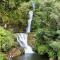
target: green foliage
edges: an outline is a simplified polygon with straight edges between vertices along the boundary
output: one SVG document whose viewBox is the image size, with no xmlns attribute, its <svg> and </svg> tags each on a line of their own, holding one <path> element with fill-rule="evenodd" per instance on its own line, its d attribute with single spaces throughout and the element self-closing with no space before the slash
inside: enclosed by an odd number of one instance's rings
<svg viewBox="0 0 60 60">
<path fill-rule="evenodd" d="M 60 41 L 60 32 L 59 34 L 60 30 L 59 32 L 60 28 L 60 24 L 59 26 L 60 18 L 60 8 L 59 10 L 60 4 L 59 6 L 60 2 L 60 1 L 52 0 L 38 0 L 36 4 L 39 4 L 37 8 L 37 5 L 36 8 L 34 12 L 35 13 L 34 16 L 32 23 L 32 31 L 35 31 L 36 33 L 36 44 L 35 49 L 36 47 L 37 52 L 41 54 L 48 53 L 50 57 L 52 57 L 57 53 L 55 52 L 59 53 L 58 52 L 60 49 L 60 44 L 59 46 L 60 42 L 59 39 Z M 47 45 L 47 46 L 46 47 L 46 45 Z M 59 54 L 57 54 L 57 55 L 58 55 Z"/>
<path fill-rule="evenodd" d="M 4 0 L 0 2 L 0 22 L 2 22 L 2 24 L 6 24 L 5 23 L 9 25 L 7 26 L 14 24 L 16 25 L 21 24 L 22 26 L 26 26 L 26 23 L 28 19 L 28 12 L 30 7 L 30 3 L 28 2 L 29 3 L 25 2 L 21 2 L 21 0 Z"/>
<path fill-rule="evenodd" d="M 38 8 L 36 8 L 35 12 L 34 12 L 35 14 L 34 14 L 34 18 L 32 23 L 32 28 L 34 30 L 38 29 L 36 27 L 44 28 L 44 27 L 50 30 L 56 30 L 57 28 L 58 27 L 59 30 L 59 19 L 60 17 L 59 16 L 60 16 L 59 12 L 60 13 L 60 11 L 58 11 L 59 10 L 57 4 L 59 4 L 58 1 L 56 2 L 52 0 L 41 1 L 39 2 L 39 7 Z M 36 24 L 34 24 L 35 22 Z M 57 3 L 57 4 L 56 3 Z M 36 26 L 36 27 L 35 26 Z"/>
<path fill-rule="evenodd" d="M 29 11 L 29 4 L 25 2 L 19 5 L 21 5 L 20 8 L 19 6 L 17 10 L 11 10 L 9 13 L 10 21 L 9 19 L 10 23 L 12 23 L 19 24 L 17 23 L 21 22 L 23 26 L 25 22 L 25 25 L 28 18 L 27 14 L 28 16 L 27 12 Z"/>
<path fill-rule="evenodd" d="M 29 2 L 31 0 L 21 0 L 21 2 Z"/>
<path fill-rule="evenodd" d="M 48 51 L 48 49 L 46 45 L 42 45 L 38 46 L 38 53 L 40 53 L 42 55 Z"/>
<path fill-rule="evenodd" d="M 14 44 L 14 38 L 13 33 L 9 31 L 4 29 L 5 28 L 0 27 L 0 49 L 4 49 L 5 52 L 7 48 L 11 48 Z"/>
<path fill-rule="evenodd" d="M 48 52 L 49 57 L 54 57 L 55 53 L 54 51 L 50 49 Z"/>
<path fill-rule="evenodd" d="M 29 8 L 30 6 L 28 1 L 28 3 L 24 2 L 22 3 L 21 4 L 21 5 L 18 9 L 18 13 L 20 14 L 19 17 L 20 15 L 20 20 L 22 23 L 23 25 L 25 22 L 25 25 L 28 19 L 28 14 Z M 23 23 L 23 21 L 24 21 L 24 22 Z"/>
<path fill-rule="evenodd" d="M 0 53 L 0 60 L 3 60 L 3 55 L 4 54 Z"/>
<path fill-rule="evenodd" d="M 60 41 L 51 41 L 50 44 L 51 42 L 50 46 L 54 49 L 58 49 L 59 51 L 60 47 L 60 44 L 59 46 L 60 42 Z"/>
</svg>

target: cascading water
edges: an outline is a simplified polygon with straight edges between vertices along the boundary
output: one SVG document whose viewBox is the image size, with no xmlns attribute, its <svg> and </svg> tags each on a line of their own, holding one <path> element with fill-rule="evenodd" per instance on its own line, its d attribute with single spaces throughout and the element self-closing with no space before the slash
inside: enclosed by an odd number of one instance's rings
<svg viewBox="0 0 60 60">
<path fill-rule="evenodd" d="M 28 33 L 30 33 L 31 25 L 32 20 L 33 16 L 33 11 L 29 11 L 29 15 L 28 24 L 26 29 L 26 33 L 17 33 L 17 40 L 22 48 L 24 48 L 25 53 L 34 53 L 32 49 L 28 44 L 27 41 L 28 37 Z M 32 7 L 33 5 L 33 9 L 35 9 L 35 5 L 34 7 L 35 4 L 33 2 Z"/>
<path fill-rule="evenodd" d="M 34 11 L 35 9 L 35 2 L 31 0 L 32 5 L 33 9 Z"/>
<path fill-rule="evenodd" d="M 33 11 L 29 11 L 29 16 L 28 25 L 26 29 L 26 33 L 18 33 L 17 36 L 17 40 L 22 48 L 24 48 L 25 53 L 35 53 L 31 50 L 33 49 L 27 44 L 28 33 L 30 32 L 31 27 L 31 23 L 33 16 Z"/>
<path fill-rule="evenodd" d="M 29 11 L 29 16 L 28 25 L 26 29 L 26 32 L 29 33 L 31 28 L 31 24 L 33 16 L 33 11 Z"/>
</svg>

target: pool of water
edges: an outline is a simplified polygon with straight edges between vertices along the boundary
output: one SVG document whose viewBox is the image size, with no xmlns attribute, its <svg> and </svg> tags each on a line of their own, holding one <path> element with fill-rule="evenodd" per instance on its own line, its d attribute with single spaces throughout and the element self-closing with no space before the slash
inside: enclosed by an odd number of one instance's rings
<svg viewBox="0 0 60 60">
<path fill-rule="evenodd" d="M 38 54 L 26 54 L 13 58 L 13 60 L 49 60 L 49 59 L 46 55 L 42 56 Z"/>
</svg>

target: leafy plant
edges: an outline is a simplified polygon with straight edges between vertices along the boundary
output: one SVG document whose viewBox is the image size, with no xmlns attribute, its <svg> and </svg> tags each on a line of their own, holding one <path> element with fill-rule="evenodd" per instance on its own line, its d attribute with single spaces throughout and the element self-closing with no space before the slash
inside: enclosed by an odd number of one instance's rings
<svg viewBox="0 0 60 60">
<path fill-rule="evenodd" d="M 12 32 L 4 29 L 5 28 L 0 27 L 0 49 L 3 49 L 5 51 L 10 48 L 14 45 L 14 37 Z"/>
<path fill-rule="evenodd" d="M 3 60 L 3 55 L 4 54 L 0 53 L 0 60 Z"/>
<path fill-rule="evenodd" d="M 30 3 L 28 2 L 28 3 L 27 2 L 21 2 L 22 0 L 14 0 L 12 1 L 12 0 L 5 0 L 0 2 L 0 22 L 2 22 L 1 24 L 3 25 L 6 24 L 8 28 L 10 26 L 13 27 L 13 25 L 15 25 L 18 26 L 19 28 L 21 28 L 21 26 L 22 26 L 22 29 L 23 29 L 23 27 L 25 27 L 28 19 L 28 13 L 30 8 Z M 20 25 L 22 25 L 20 26 Z M 19 26 L 18 25 L 19 25 Z"/>
<path fill-rule="evenodd" d="M 36 46 L 35 47 L 39 54 L 40 52 L 40 54 L 43 53 L 41 54 L 48 53 L 50 57 L 52 57 L 56 55 L 57 56 L 56 52 L 57 54 L 60 49 L 60 45 L 59 47 L 60 41 L 60 37 L 59 39 L 60 35 L 59 31 L 60 33 L 59 29 L 60 31 L 59 22 L 60 16 L 59 18 L 60 14 L 60 13 L 59 9 L 60 11 L 59 7 L 58 9 L 60 1 L 52 0 L 37 0 L 40 1 L 36 3 L 39 3 L 38 8 L 35 9 L 34 14 L 35 12 L 32 24 L 32 31 L 35 31 L 36 33 Z M 58 4 L 58 2 L 59 2 L 59 3 Z M 47 45 L 47 46 L 46 47 L 46 45 Z"/>
</svg>

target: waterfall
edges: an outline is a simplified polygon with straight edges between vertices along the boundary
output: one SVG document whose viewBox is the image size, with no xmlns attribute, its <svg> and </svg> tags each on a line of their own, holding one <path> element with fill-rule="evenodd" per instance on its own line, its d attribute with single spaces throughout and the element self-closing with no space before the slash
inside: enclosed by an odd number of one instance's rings
<svg viewBox="0 0 60 60">
<path fill-rule="evenodd" d="M 31 9 L 29 12 L 29 17 L 27 26 L 26 31 L 26 33 L 17 33 L 17 40 L 21 47 L 24 48 L 25 53 L 34 53 L 34 51 L 33 51 L 31 46 L 29 46 L 27 42 L 28 38 L 28 33 L 30 33 L 31 28 L 31 24 L 33 17 L 33 11 Z M 32 4 L 34 10 L 35 7 L 34 4 Z"/>
<path fill-rule="evenodd" d="M 34 11 L 35 9 L 35 2 L 31 0 L 32 5 L 33 9 Z"/>
<path fill-rule="evenodd" d="M 33 11 L 29 11 L 29 16 L 28 25 L 26 29 L 26 32 L 29 33 L 31 29 L 31 24 L 33 16 Z"/>
</svg>

